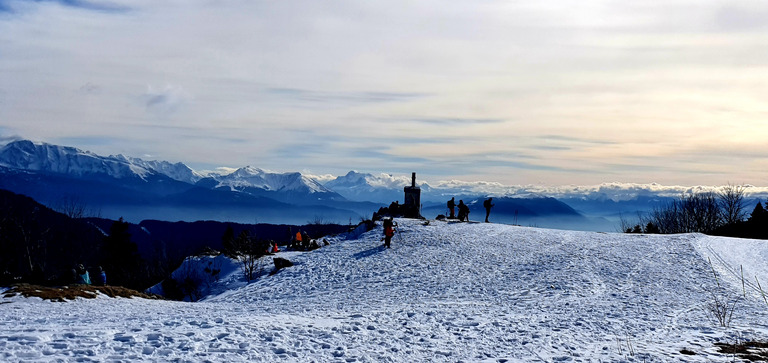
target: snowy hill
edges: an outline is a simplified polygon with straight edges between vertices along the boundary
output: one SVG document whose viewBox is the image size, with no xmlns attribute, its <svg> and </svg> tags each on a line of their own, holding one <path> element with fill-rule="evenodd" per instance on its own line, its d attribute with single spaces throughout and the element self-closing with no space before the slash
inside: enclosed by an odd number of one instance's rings
<svg viewBox="0 0 768 363">
<path fill-rule="evenodd" d="M 295 265 L 247 285 L 226 279 L 213 283 L 223 292 L 198 303 L 105 298 L 58 303 L 15 297 L 0 298 L 0 354 L 7 360 L 151 360 L 374 362 L 384 361 L 407 362 L 615 362 L 731 362 L 735 357 L 718 352 L 713 343 L 768 339 L 768 308 L 757 290 L 756 280 L 768 285 L 768 247 L 765 242 L 698 235 L 637 235 L 560 231 L 493 224 L 398 220 L 400 226 L 391 249 L 381 248 L 381 225 L 353 240 L 331 240 L 331 245 L 308 253 L 284 253 Z M 714 295 L 728 301 L 737 301 L 730 327 L 722 327 L 706 313 Z M 746 279 L 742 291 L 741 268 Z"/>
</svg>

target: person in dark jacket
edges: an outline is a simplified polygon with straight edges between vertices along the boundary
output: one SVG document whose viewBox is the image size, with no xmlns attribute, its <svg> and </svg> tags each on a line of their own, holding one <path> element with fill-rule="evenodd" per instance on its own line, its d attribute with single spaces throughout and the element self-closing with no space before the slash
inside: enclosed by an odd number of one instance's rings
<svg viewBox="0 0 768 363">
<path fill-rule="evenodd" d="M 493 198 L 492 197 L 485 200 L 483 204 L 486 210 L 486 212 L 485 223 L 489 223 L 489 222 L 488 218 L 491 210 L 491 208 L 495 205 L 491 203 Z"/>
<path fill-rule="evenodd" d="M 447 217 L 452 219 L 455 218 L 455 205 L 456 207 L 455 201 L 455 197 L 453 197 L 447 202 L 447 206 L 449 210 L 451 216 Z"/>
<path fill-rule="evenodd" d="M 106 284 L 106 274 L 102 267 L 98 265 L 97 277 L 96 275 L 95 283 L 96 285 L 105 286 Z"/>
<path fill-rule="evenodd" d="M 459 221 L 469 221 L 468 216 L 470 211 L 468 206 L 462 202 L 464 201 L 460 199 L 458 206 L 458 217 Z"/>
</svg>

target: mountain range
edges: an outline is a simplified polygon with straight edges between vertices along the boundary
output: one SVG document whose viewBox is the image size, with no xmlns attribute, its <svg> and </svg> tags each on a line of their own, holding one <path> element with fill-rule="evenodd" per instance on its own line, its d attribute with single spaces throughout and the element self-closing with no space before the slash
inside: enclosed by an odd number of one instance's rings
<svg viewBox="0 0 768 363">
<path fill-rule="evenodd" d="M 55 209 L 62 204 L 76 202 L 87 207 L 91 215 L 114 219 L 121 217 L 134 222 L 149 219 L 173 221 L 213 220 L 246 223 L 273 223 L 302 224 L 310 222 L 352 223 L 368 217 L 378 208 L 403 199 L 403 187 L 411 184 L 410 175 L 375 174 L 352 171 L 343 176 L 322 178 L 297 172 L 277 173 L 250 166 L 241 167 L 231 172 L 198 172 L 181 162 L 155 161 L 120 155 L 103 156 L 76 148 L 18 139 L 6 144 L 0 150 L 0 188 L 26 195 Z M 490 195 L 497 196 L 491 219 L 496 222 L 563 228 L 609 231 L 615 230 L 616 220 L 622 213 L 632 215 L 669 200 L 673 194 L 668 188 L 657 193 L 651 188 L 632 186 L 630 198 L 621 194 L 622 186 L 604 185 L 596 189 L 561 190 L 557 193 L 547 193 L 534 187 L 508 187 L 493 183 L 472 183 L 449 181 L 431 185 L 425 182 L 417 183 L 421 189 L 422 215 L 429 218 L 446 213 L 445 202 L 452 197 L 463 200 L 471 207 L 470 219 L 481 220 L 485 217 L 481 202 Z"/>
</svg>

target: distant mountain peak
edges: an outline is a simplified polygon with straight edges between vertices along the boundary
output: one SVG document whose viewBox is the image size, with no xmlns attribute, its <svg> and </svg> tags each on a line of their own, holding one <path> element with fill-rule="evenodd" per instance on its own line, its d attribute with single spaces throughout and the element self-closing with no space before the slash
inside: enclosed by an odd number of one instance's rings
<svg viewBox="0 0 768 363">
<path fill-rule="evenodd" d="M 193 170 L 181 162 L 173 163 L 166 161 L 144 160 L 139 158 L 129 157 L 119 154 L 118 155 L 108 157 L 126 161 L 126 162 L 140 166 L 144 168 L 152 170 L 165 175 L 175 180 L 193 184 L 205 177 L 202 174 Z"/>
<path fill-rule="evenodd" d="M 72 175 L 76 176 L 99 175 L 108 175 L 119 179 L 131 177 L 145 178 L 154 171 L 143 166 L 132 163 L 126 160 L 112 157 L 103 157 L 89 151 L 82 150 L 72 147 L 60 146 L 39 142 L 34 142 L 27 140 L 20 140 L 5 145 L 0 151 L 0 165 L 12 168 L 40 172 Z"/>
<path fill-rule="evenodd" d="M 224 188 L 236 191 L 246 191 L 252 188 L 260 189 L 264 191 L 275 192 L 294 192 L 311 194 L 318 193 L 335 193 L 330 190 L 312 178 L 297 172 L 280 173 L 267 171 L 258 167 L 248 166 L 240 168 L 229 174 L 210 174 L 209 177 L 217 182 L 216 188 Z"/>
</svg>

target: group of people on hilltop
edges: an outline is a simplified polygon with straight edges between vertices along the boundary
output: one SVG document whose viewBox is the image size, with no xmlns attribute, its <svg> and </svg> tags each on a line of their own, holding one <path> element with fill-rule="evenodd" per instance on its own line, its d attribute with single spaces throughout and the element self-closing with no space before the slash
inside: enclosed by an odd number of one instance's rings
<svg viewBox="0 0 768 363">
<path fill-rule="evenodd" d="M 307 233 L 302 231 L 298 231 L 292 238 L 290 243 L 287 249 L 296 250 L 300 250 L 307 251 L 316 249 L 320 247 L 319 243 L 315 239 L 311 239 Z"/>
<path fill-rule="evenodd" d="M 94 285 L 105 286 L 107 282 L 106 274 L 102 267 L 98 265 L 95 276 L 93 282 L 88 271 L 83 264 L 78 264 L 72 271 L 74 283 L 79 284 L 90 285 Z"/>
<path fill-rule="evenodd" d="M 449 211 L 449 219 L 457 219 L 460 221 L 469 221 L 469 217 L 470 209 L 465 203 L 460 199 L 458 204 L 455 203 L 455 197 L 453 197 L 446 203 Z M 393 221 L 393 217 L 383 218 L 384 247 L 390 248 L 392 238 L 396 231 L 397 224 Z M 486 210 L 485 222 L 489 224 L 489 217 L 491 209 L 494 205 L 492 201 L 493 197 L 490 197 L 484 201 L 483 205 Z M 458 209 L 458 215 L 456 215 L 456 209 Z"/>
<path fill-rule="evenodd" d="M 458 217 L 459 221 L 469 221 L 469 215 L 470 211 L 468 206 L 461 199 L 457 205 L 455 202 L 455 197 L 453 197 L 447 202 L 447 206 L 449 210 L 449 219 L 454 219 Z M 492 202 L 492 196 L 484 201 L 483 205 L 486 210 L 485 222 L 489 223 L 488 219 L 490 214 L 490 210 L 494 205 Z M 455 213 L 458 208 L 458 215 L 457 217 Z"/>
<path fill-rule="evenodd" d="M 455 203 L 455 197 L 453 197 L 446 203 L 449 210 L 449 219 L 458 219 L 460 221 L 469 221 L 469 215 L 470 211 L 468 206 L 464 204 L 463 200 L 459 200 L 458 204 Z M 383 218 L 383 228 L 384 238 L 382 239 L 386 248 L 391 248 L 391 241 L 396 231 L 397 224 L 394 221 L 392 216 Z M 490 197 L 484 201 L 483 205 L 486 210 L 485 222 L 489 223 L 490 210 L 494 205 L 492 202 L 493 197 Z M 456 209 L 458 209 L 458 217 L 456 214 Z"/>
</svg>

